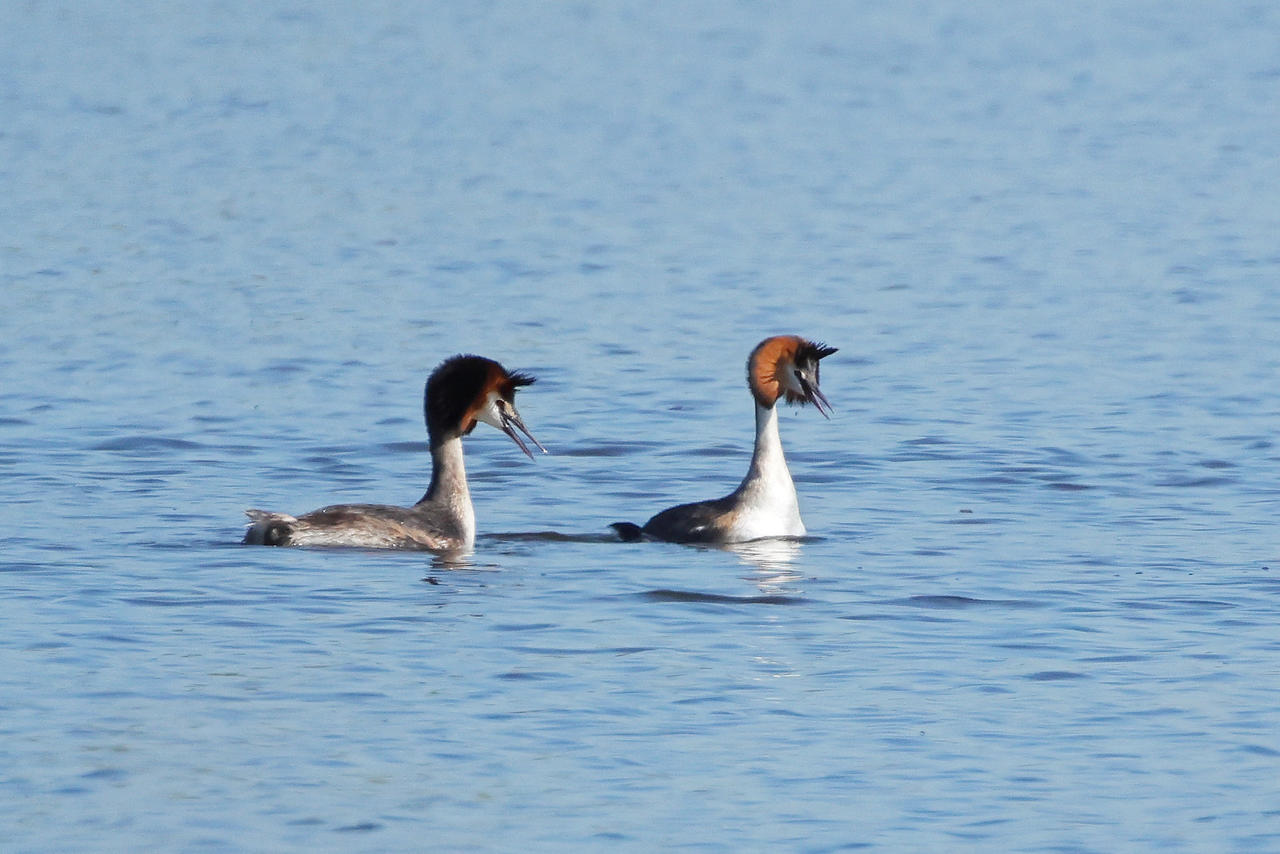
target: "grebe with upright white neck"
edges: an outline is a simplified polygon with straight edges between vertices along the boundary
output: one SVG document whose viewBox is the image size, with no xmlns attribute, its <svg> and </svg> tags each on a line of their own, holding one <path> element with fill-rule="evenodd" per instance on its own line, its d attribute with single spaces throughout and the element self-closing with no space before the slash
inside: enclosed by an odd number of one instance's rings
<svg viewBox="0 0 1280 854">
<path fill-rule="evenodd" d="M 369 504 L 345 504 L 329 506 L 298 517 L 254 509 L 245 511 L 251 522 L 242 542 L 256 545 L 418 549 L 451 551 L 472 547 L 475 536 L 475 519 L 464 467 L 462 440 L 481 421 L 505 432 L 527 456 L 533 456 L 517 429 L 545 454 L 546 450 L 525 427 L 514 405 L 515 390 L 536 380 L 526 372 L 508 371 L 495 361 L 474 355 L 457 355 L 442 362 L 430 375 L 424 392 L 424 412 L 432 461 L 432 475 L 429 489 L 420 501 L 411 507 Z"/>
<path fill-rule="evenodd" d="M 819 388 L 819 361 L 838 349 L 791 335 L 767 338 L 755 347 L 747 360 L 747 379 L 755 404 L 755 448 L 747 475 L 735 491 L 722 498 L 670 507 L 651 518 L 643 527 L 624 521 L 611 525 L 623 540 L 632 541 L 643 537 L 681 543 L 732 543 L 771 537 L 798 537 L 807 533 L 799 512 L 797 494 L 783 454 L 778 427 L 777 402 L 784 397 L 788 403 L 811 404 L 827 419 L 832 408 Z"/>
</svg>

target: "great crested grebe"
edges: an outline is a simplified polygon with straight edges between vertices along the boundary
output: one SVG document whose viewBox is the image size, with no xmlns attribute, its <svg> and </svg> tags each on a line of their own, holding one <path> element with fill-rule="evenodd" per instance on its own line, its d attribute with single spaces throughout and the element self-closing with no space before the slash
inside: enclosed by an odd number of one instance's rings
<svg viewBox="0 0 1280 854">
<path fill-rule="evenodd" d="M 776 336 L 765 339 L 754 348 L 747 361 L 747 381 L 755 402 L 755 448 L 747 475 L 735 491 L 722 498 L 671 507 L 652 517 L 643 527 L 625 521 L 611 525 L 623 540 L 632 541 L 645 537 L 674 542 L 741 542 L 769 537 L 803 536 L 806 530 L 800 516 L 795 488 L 785 461 L 779 433 L 776 403 L 784 396 L 788 403 L 813 404 L 823 416 L 829 418 L 830 404 L 819 388 L 819 361 L 838 350 L 797 336 Z"/>
<path fill-rule="evenodd" d="M 422 549 L 445 551 L 469 548 L 475 540 L 475 519 L 464 467 L 462 440 L 480 421 L 502 430 L 532 459 L 532 454 L 515 429 L 547 453 L 524 425 L 513 403 L 516 390 L 535 381 L 532 375 L 504 369 L 498 362 L 474 355 L 457 355 L 445 360 L 431 374 L 425 386 L 424 411 L 432 462 L 432 475 L 429 489 L 420 501 L 411 507 L 368 504 L 345 504 L 329 506 L 297 517 L 254 509 L 245 512 L 251 520 L 243 542 L 247 544 L 287 546 L 341 546 L 365 548 Z"/>
</svg>

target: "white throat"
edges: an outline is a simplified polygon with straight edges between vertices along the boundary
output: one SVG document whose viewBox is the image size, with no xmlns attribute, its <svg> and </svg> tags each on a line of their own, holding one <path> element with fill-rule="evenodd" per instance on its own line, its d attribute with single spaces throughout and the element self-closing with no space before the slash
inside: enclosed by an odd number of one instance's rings
<svg viewBox="0 0 1280 854">
<path fill-rule="evenodd" d="M 462 440 L 460 436 L 452 436 L 431 449 L 433 463 L 431 484 L 425 499 L 445 509 L 457 525 L 466 546 L 474 544 L 475 530 L 475 517 L 465 471 Z"/>
<path fill-rule="evenodd" d="M 796 491 L 785 460 L 779 432 L 777 407 L 762 407 L 757 401 L 755 409 L 756 436 L 753 455 L 747 475 L 734 494 L 737 513 L 731 528 L 733 539 L 740 540 L 782 536 L 802 536 L 806 531 L 800 516 Z"/>
</svg>

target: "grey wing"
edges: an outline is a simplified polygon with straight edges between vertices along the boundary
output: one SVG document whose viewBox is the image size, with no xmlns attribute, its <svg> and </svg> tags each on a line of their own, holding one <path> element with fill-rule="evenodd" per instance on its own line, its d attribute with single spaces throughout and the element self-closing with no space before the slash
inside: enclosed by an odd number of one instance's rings
<svg viewBox="0 0 1280 854">
<path fill-rule="evenodd" d="M 459 547 L 460 543 L 448 528 L 433 527 L 431 513 L 412 508 L 406 508 L 389 505 L 347 504 L 330 506 L 299 516 L 290 533 L 290 545 L 338 545 L 371 548 L 447 549 Z"/>
<path fill-rule="evenodd" d="M 662 511 L 649 520 L 642 528 L 644 534 L 667 541 L 682 543 L 715 542 L 724 540 L 732 521 L 732 504 L 729 497 L 680 505 Z"/>
</svg>

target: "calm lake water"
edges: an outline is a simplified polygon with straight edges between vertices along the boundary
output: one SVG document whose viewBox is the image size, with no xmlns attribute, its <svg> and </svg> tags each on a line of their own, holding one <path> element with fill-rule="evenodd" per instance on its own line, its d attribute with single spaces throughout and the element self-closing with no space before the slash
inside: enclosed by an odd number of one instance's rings
<svg viewBox="0 0 1280 854">
<path fill-rule="evenodd" d="M 299 4 L 7 3 L 0 12 L 0 840 L 3 851 L 626 850 L 1280 851 L 1280 453 L 1274 439 L 1280 408 L 1280 7 L 1265 3 L 1045 2 Z M 462 568 L 422 555 L 240 547 L 244 507 L 300 512 L 338 501 L 414 502 L 427 486 L 421 383 L 442 357 L 470 350 L 539 375 L 520 400 L 525 422 L 553 453 L 530 462 L 498 432 L 481 426 L 466 444 L 480 539 Z M 745 472 L 753 428 L 742 363 L 758 339 L 795 331 L 841 348 L 822 367 L 835 418 L 788 408 L 781 429 L 811 537 L 732 550 L 614 542 L 606 525 L 730 491 Z"/>
</svg>

